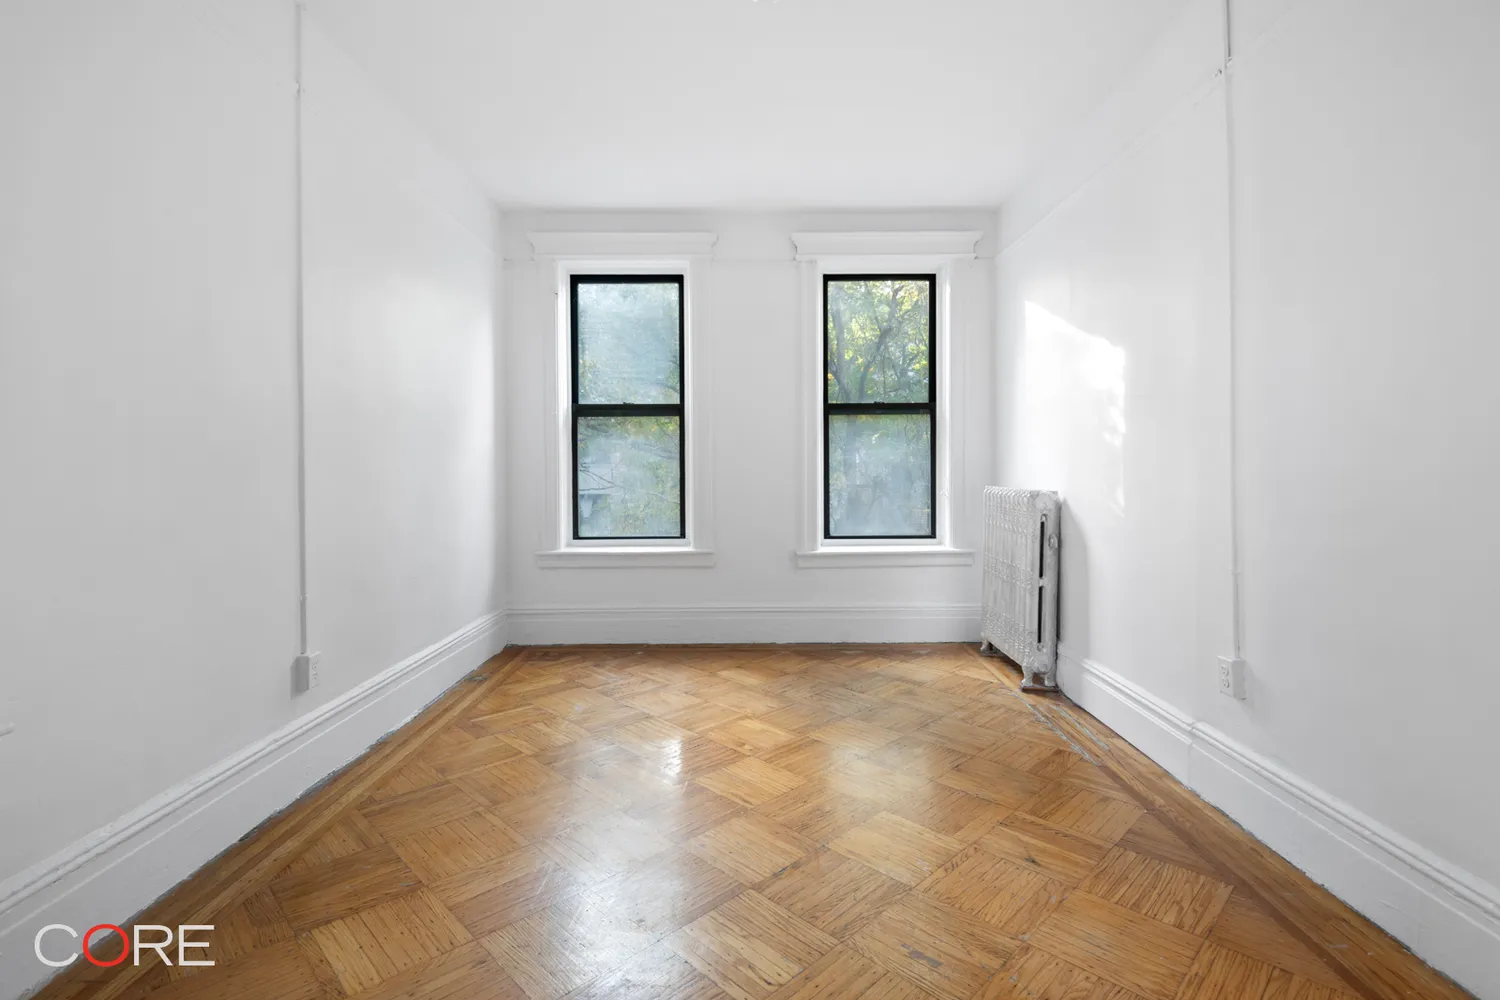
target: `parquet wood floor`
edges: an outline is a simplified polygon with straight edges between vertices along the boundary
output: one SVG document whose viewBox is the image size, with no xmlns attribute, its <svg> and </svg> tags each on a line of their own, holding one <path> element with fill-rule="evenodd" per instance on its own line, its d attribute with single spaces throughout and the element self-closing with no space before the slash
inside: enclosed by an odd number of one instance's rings
<svg viewBox="0 0 1500 1000">
<path fill-rule="evenodd" d="M 1466 995 L 1183 789 L 1064 698 L 1020 695 L 1011 674 L 962 645 L 874 647 L 546 648 L 513 653 L 324 790 L 148 912 L 157 923 L 189 913 L 211 924 L 213 968 L 81 969 L 51 985 L 43 998 L 186 1000 L 841 1000 L 1392 1000 Z"/>
</svg>

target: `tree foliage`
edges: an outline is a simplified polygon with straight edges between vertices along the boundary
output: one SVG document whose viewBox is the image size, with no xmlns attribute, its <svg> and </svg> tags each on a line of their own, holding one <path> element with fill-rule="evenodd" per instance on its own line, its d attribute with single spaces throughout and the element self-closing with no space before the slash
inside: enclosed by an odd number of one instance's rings
<svg viewBox="0 0 1500 1000">
<path fill-rule="evenodd" d="M 828 401 L 834 403 L 892 402 L 926 402 L 928 394 L 930 325 L 929 320 L 930 285 L 924 281 L 887 279 L 883 280 L 830 280 L 827 285 Z"/>
<path fill-rule="evenodd" d="M 680 428 L 678 417 L 600 417 L 579 419 L 578 474 L 580 536 L 584 537 L 669 537 L 678 535 L 681 527 Z"/>
<path fill-rule="evenodd" d="M 681 402 L 681 378 L 679 320 L 679 286 L 675 283 L 582 282 L 578 288 L 578 348 L 579 402 L 587 404 L 633 403 L 638 404 L 671 403 Z"/>
</svg>

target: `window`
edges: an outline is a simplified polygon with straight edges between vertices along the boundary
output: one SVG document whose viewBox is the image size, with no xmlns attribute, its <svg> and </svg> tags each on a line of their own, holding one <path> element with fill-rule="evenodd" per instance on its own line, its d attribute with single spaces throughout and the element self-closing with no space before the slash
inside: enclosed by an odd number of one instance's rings
<svg viewBox="0 0 1500 1000">
<path fill-rule="evenodd" d="M 932 274 L 823 274 L 823 529 L 826 539 L 936 538 L 936 484 L 937 428 L 933 413 L 936 396 L 936 276 Z"/>
<path fill-rule="evenodd" d="M 573 274 L 570 283 L 570 314 L 573 516 L 573 539 L 685 539 L 684 344 L 683 274 Z"/>
<path fill-rule="evenodd" d="M 983 331 L 990 320 L 985 288 L 991 266 L 976 261 L 980 230 L 792 232 L 800 282 L 800 399 L 803 404 L 800 521 L 794 565 L 809 570 L 920 566 L 972 566 L 975 552 L 963 545 L 979 535 L 977 509 L 970 496 L 986 476 L 983 469 L 965 463 L 971 426 L 969 385 L 980 380 L 989 359 Z"/>
</svg>

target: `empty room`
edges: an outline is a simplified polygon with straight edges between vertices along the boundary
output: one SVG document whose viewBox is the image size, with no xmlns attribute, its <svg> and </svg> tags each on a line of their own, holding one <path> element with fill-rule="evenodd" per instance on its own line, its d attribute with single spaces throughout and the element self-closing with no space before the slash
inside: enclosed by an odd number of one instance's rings
<svg viewBox="0 0 1500 1000">
<path fill-rule="evenodd" d="M 1489 293 L 1500 274 L 1500 4 L 1492 0 L 186 0 L 0 0 L 0 1000 L 1500 1000 L 1500 662 L 1488 642 L 1500 604 L 1500 329 Z"/>
</svg>

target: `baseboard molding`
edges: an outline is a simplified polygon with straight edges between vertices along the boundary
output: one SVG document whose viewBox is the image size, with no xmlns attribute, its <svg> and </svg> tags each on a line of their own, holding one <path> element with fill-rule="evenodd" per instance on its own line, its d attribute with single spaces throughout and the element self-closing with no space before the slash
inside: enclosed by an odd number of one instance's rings
<svg viewBox="0 0 1500 1000">
<path fill-rule="evenodd" d="M 1076 657 L 1064 647 L 1059 646 L 1058 685 L 1070 699 L 1105 723 L 1180 781 L 1191 786 L 1188 780 L 1194 722 L 1189 716 L 1114 672 L 1092 661 Z"/>
<path fill-rule="evenodd" d="M 975 605 L 809 607 L 760 605 L 695 605 L 691 606 L 619 606 L 597 607 L 560 606 L 513 608 L 507 613 L 511 642 L 526 645 L 636 643 L 680 644 L 696 643 L 891 642 L 978 641 L 980 609 Z"/>
<path fill-rule="evenodd" d="M 1101 664 L 1061 650 L 1059 678 L 1065 693 L 1204 799 L 1214 805 L 1339 898 L 1398 939 L 1422 959 L 1480 997 L 1500 997 L 1500 890 L 1416 844 L 1274 761 L 1189 716 Z"/>
<path fill-rule="evenodd" d="M 103 921 L 122 924 L 249 832 L 402 725 L 506 645 L 505 615 L 488 614 L 128 813 L 28 869 L 0 883 L 0 1000 L 21 996 L 42 985 L 54 971 L 38 963 L 33 953 L 33 935 L 47 923 L 63 923 L 81 929 Z"/>
</svg>

